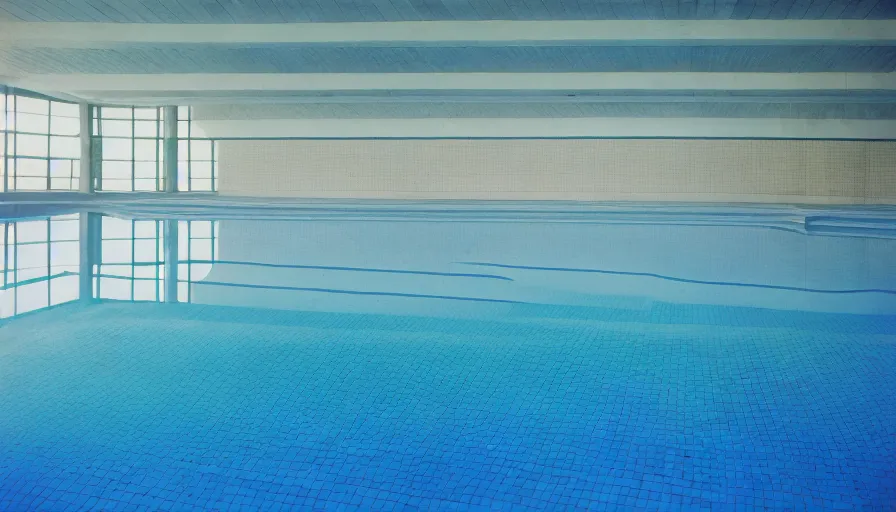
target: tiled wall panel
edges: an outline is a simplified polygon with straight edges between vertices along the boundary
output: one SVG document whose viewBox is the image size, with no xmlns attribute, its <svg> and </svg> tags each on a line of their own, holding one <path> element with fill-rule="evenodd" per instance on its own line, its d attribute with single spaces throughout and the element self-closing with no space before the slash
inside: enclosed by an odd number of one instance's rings
<svg viewBox="0 0 896 512">
<path fill-rule="evenodd" d="M 267 140 L 221 141 L 220 146 L 220 192 L 229 195 L 341 198 L 621 200 L 675 200 L 834 203 L 896 203 L 896 142 L 765 140 L 552 140 Z"/>
</svg>

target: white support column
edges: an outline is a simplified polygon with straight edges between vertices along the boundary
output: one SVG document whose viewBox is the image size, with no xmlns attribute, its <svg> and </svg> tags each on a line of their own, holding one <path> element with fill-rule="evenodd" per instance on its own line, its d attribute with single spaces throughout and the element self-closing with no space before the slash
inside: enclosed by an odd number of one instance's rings
<svg viewBox="0 0 896 512">
<path fill-rule="evenodd" d="M 0 192 L 4 193 L 8 191 L 9 186 L 8 181 L 8 175 L 9 163 L 7 157 L 9 153 L 9 137 L 8 132 L 5 128 L 2 133 L 4 150 L 0 156 L 4 161 L 2 162 L 4 171 L 2 178 L 2 184 L 0 184 Z M 6 127 L 7 113 L 7 102 L 9 101 L 5 95 L 9 93 L 6 86 L 0 86 L 0 90 L 4 95 L 4 99 L 0 108 L 0 115 L 2 115 L 3 126 Z"/>
<path fill-rule="evenodd" d="M 164 130 L 163 134 L 164 162 L 164 192 L 178 192 L 177 175 L 178 151 L 178 125 L 177 112 L 178 110 L 176 106 L 164 107 Z"/>
<path fill-rule="evenodd" d="M 101 218 L 99 214 L 82 211 L 79 220 L 80 224 L 79 237 L 79 299 L 83 302 L 90 302 L 95 300 L 93 282 L 95 265 L 100 262 L 101 232 Z"/>
<path fill-rule="evenodd" d="M 93 165 L 93 131 L 92 106 L 85 102 L 79 103 L 80 125 L 80 144 L 81 148 L 80 167 L 79 191 L 83 193 L 91 193 L 95 191 L 95 182 L 96 178 Z"/>
<path fill-rule="evenodd" d="M 178 248 L 179 243 L 178 228 L 178 221 L 174 219 L 164 220 L 164 268 L 165 272 L 164 279 L 164 301 L 167 303 L 174 303 L 178 302 Z"/>
</svg>

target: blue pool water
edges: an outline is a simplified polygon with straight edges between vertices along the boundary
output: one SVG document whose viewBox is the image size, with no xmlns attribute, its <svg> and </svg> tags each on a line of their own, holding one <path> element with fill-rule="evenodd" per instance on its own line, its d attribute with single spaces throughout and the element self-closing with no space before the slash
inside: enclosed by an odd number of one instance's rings
<svg viewBox="0 0 896 512">
<path fill-rule="evenodd" d="M 221 207 L 196 201 L 185 206 L 108 204 L 42 213 L 33 209 L 3 223 L 6 252 L 0 334 L 0 510 L 583 510 L 626 509 L 791 510 L 842 509 L 894 510 L 896 491 L 896 211 L 887 208 L 813 210 L 805 208 L 522 205 L 319 205 L 263 207 L 252 203 Z"/>
</svg>

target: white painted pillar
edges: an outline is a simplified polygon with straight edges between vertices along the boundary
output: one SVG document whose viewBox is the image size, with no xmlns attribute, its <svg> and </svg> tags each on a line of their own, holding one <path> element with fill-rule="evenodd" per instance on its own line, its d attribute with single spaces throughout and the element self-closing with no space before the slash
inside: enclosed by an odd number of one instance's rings
<svg viewBox="0 0 896 512">
<path fill-rule="evenodd" d="M 164 301 L 167 303 L 174 303 L 178 302 L 178 248 L 179 243 L 178 230 L 178 221 L 174 219 L 164 220 L 164 268 L 165 272 L 164 279 Z"/>
<path fill-rule="evenodd" d="M 79 223 L 79 299 L 83 302 L 90 302 L 95 300 L 93 282 L 95 265 L 100 262 L 101 232 L 101 217 L 98 213 L 80 212 Z"/>
<path fill-rule="evenodd" d="M 93 129 L 92 106 L 85 102 L 79 103 L 80 129 L 80 145 L 81 149 L 80 166 L 79 191 L 83 193 L 90 193 L 94 192 L 96 188 L 95 184 L 96 176 L 94 172 L 93 160 L 94 156 L 93 151 Z"/>
<path fill-rule="evenodd" d="M 9 185 L 8 180 L 9 170 L 9 162 L 6 156 L 10 153 L 9 144 L 9 137 L 8 133 L 5 129 L 1 135 L 4 139 L 3 143 L 4 152 L 0 154 L 0 158 L 4 159 L 3 164 L 3 168 L 2 185 L 0 185 L 0 192 L 8 192 Z M 4 127 L 7 119 L 7 104 L 8 100 L 5 95 L 4 100 L 0 106 L 0 114 Z M 0 93 L 8 94 L 7 86 L 0 86 Z"/>
<path fill-rule="evenodd" d="M 173 193 L 178 191 L 177 180 L 178 147 L 178 131 L 177 106 L 164 107 L 164 129 L 163 134 L 164 164 L 163 170 L 164 182 L 164 191 Z"/>
</svg>

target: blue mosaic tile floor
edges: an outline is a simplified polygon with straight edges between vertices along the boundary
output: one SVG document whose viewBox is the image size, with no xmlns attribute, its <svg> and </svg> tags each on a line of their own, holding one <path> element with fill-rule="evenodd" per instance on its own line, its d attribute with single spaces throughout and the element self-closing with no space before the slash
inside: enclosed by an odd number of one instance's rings
<svg viewBox="0 0 896 512">
<path fill-rule="evenodd" d="M 527 305 L 498 320 L 294 313 L 184 305 L 109 303 L 92 306 L 66 306 L 19 318 L 0 329 L 0 510 L 565 510 L 572 509 L 721 510 L 894 509 L 896 492 L 896 317 L 830 316 L 820 319 L 730 307 L 707 315 L 679 312 L 676 323 L 633 321 L 576 309 L 566 312 Z"/>
</svg>

